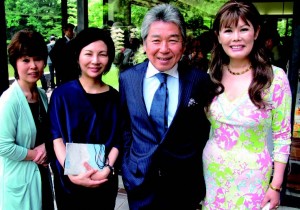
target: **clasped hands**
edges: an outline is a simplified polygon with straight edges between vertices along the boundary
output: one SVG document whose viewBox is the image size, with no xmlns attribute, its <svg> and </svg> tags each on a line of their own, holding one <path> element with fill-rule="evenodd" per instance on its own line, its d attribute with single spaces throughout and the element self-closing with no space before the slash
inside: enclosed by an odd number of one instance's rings
<svg viewBox="0 0 300 210">
<path fill-rule="evenodd" d="M 48 165 L 47 160 L 47 154 L 46 150 L 45 143 L 42 144 L 34 148 L 33 151 L 35 152 L 35 156 L 33 160 L 32 161 L 38 164 L 40 164 L 44 166 L 47 166 Z"/>
<path fill-rule="evenodd" d="M 110 169 L 107 167 L 105 167 L 100 171 L 96 169 L 94 169 L 86 162 L 84 162 L 84 167 L 86 168 L 86 172 L 78 175 L 68 175 L 68 176 L 72 183 L 86 187 L 93 188 L 99 187 L 101 184 L 107 181 L 108 181 L 108 177 L 110 173 Z"/>
</svg>

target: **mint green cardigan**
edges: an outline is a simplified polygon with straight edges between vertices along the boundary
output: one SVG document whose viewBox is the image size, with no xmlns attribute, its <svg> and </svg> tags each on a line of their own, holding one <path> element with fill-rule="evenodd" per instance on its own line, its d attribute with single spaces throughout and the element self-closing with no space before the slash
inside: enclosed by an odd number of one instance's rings
<svg viewBox="0 0 300 210">
<path fill-rule="evenodd" d="M 15 81 L 2 95 L 0 98 L 0 210 L 41 210 L 42 206 L 41 189 L 41 179 L 39 170 L 37 164 L 32 161 L 24 161 L 27 154 L 28 150 L 34 148 L 37 133 L 36 128 L 32 114 L 26 98 L 17 81 Z M 39 94 L 45 108 L 47 110 L 48 106 L 48 102 L 46 94 L 42 89 L 38 88 Z"/>
</svg>

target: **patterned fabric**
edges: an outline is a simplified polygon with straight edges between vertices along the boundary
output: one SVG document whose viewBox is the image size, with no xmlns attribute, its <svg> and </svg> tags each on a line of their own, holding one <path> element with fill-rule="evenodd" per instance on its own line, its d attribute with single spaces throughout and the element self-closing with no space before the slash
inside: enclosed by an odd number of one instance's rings
<svg viewBox="0 0 300 210">
<path fill-rule="evenodd" d="M 288 80 L 283 70 L 273 66 L 274 75 L 274 79 L 271 86 L 264 94 L 264 99 L 270 103 L 265 109 L 259 110 L 251 101 L 247 92 L 233 101 L 229 101 L 224 93 L 214 98 L 209 111 L 207 115 L 211 125 L 210 137 L 203 152 L 204 173 L 206 186 L 206 197 L 204 201 L 203 209 L 210 209 L 227 210 L 237 209 L 241 210 L 246 209 L 252 210 L 259 209 L 269 183 L 272 171 L 272 155 L 274 160 L 285 164 L 288 160 L 291 141 L 291 126 L 290 122 L 291 104 L 291 94 Z M 274 147 L 273 153 L 271 156 L 267 147 L 268 136 L 272 136 Z"/>
<path fill-rule="evenodd" d="M 156 91 L 153 99 L 150 112 L 150 116 L 157 130 L 160 135 L 161 140 L 168 128 L 168 97 L 167 78 L 168 75 L 164 73 L 159 73 L 155 75 L 159 80 L 161 84 L 160 85 Z"/>
</svg>

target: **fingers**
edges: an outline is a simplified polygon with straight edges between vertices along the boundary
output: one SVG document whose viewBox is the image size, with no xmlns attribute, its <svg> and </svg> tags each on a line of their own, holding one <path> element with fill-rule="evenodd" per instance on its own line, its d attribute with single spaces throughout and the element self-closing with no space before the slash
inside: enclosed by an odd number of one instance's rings
<svg viewBox="0 0 300 210">
<path fill-rule="evenodd" d="M 48 167 L 48 163 L 44 163 L 42 164 L 46 169 Z"/>
<path fill-rule="evenodd" d="M 84 162 L 83 164 L 87 171 L 94 169 L 87 163 L 89 162 Z"/>
<path fill-rule="evenodd" d="M 270 208 L 271 209 L 278 209 L 280 204 L 279 203 L 278 201 L 274 202 L 273 200 L 273 203 L 271 199 Z"/>
<path fill-rule="evenodd" d="M 36 155 L 34 159 L 33 158 L 33 162 L 36 162 L 37 164 L 41 164 L 43 160 L 42 154 L 43 156 L 43 154 L 38 151 L 36 151 Z"/>
<path fill-rule="evenodd" d="M 34 159 L 33 158 L 33 162 L 36 162 L 38 164 L 42 164 L 46 163 L 47 159 L 47 157 L 46 152 L 42 152 L 37 150 L 34 151 L 36 151 L 36 155 Z"/>
<path fill-rule="evenodd" d="M 260 209 L 265 210 L 275 210 L 279 208 L 279 204 L 277 205 L 271 204 L 269 201 L 267 204 L 263 206 L 264 207 Z"/>
<path fill-rule="evenodd" d="M 269 201 L 269 199 L 265 196 L 261 204 L 261 209 L 264 209 L 265 208 L 269 210 L 270 209 L 266 207 Z M 269 206 L 269 205 L 268 204 L 268 206 Z"/>
<path fill-rule="evenodd" d="M 267 204 L 263 206 L 264 207 L 260 209 L 262 210 L 270 210 L 270 203 L 268 202 Z"/>
<path fill-rule="evenodd" d="M 261 204 L 261 207 L 263 210 L 265 206 L 266 209 L 270 210 L 268 209 L 277 209 L 279 207 L 280 199 L 280 193 L 271 189 L 268 189 L 264 198 Z M 265 205 L 266 206 L 269 201 L 269 208 L 266 208 Z"/>
<path fill-rule="evenodd" d="M 107 179 L 107 177 L 108 177 L 110 173 L 110 169 L 107 167 L 106 166 L 103 170 L 99 171 L 91 176 L 91 179 L 96 180 L 100 180 Z"/>
<path fill-rule="evenodd" d="M 88 182 L 88 187 L 95 188 L 97 187 L 101 184 L 107 181 L 108 181 L 108 179 L 98 180 L 93 180 L 91 178 Z"/>
<path fill-rule="evenodd" d="M 45 147 L 45 144 L 44 143 L 34 148 L 33 151 L 37 152 L 36 153 L 36 155 L 34 159 L 32 160 L 38 164 L 42 164 L 46 163 L 47 159 L 47 155 Z"/>
<path fill-rule="evenodd" d="M 97 187 L 101 184 L 107 181 L 109 179 L 95 180 L 94 180 L 91 178 L 94 173 L 98 171 L 93 169 L 88 171 L 87 172 L 76 176 L 72 175 L 69 175 L 69 179 L 75 184 L 87 187 L 93 188 Z"/>
</svg>

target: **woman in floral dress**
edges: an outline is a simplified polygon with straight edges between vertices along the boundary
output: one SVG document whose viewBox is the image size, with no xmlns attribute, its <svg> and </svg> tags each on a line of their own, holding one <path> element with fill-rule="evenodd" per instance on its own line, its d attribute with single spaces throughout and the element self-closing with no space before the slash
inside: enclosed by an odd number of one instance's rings
<svg viewBox="0 0 300 210">
<path fill-rule="evenodd" d="M 213 27 L 217 38 L 212 54 L 210 69 L 210 75 L 215 84 L 215 94 L 207 110 L 207 116 L 211 123 L 210 137 L 203 152 L 204 172 L 206 187 L 206 197 L 203 203 L 203 209 L 231 210 L 254 209 L 260 209 L 270 202 L 270 209 L 278 208 L 280 201 L 280 192 L 286 165 L 289 155 L 291 139 L 291 125 L 290 121 L 291 107 L 291 94 L 288 79 L 283 70 L 270 64 L 262 47 L 260 36 L 260 15 L 256 8 L 250 3 L 230 1 L 222 6 L 216 16 Z M 270 155 L 267 145 L 267 140 L 271 135 L 274 148 Z M 274 165 L 274 171 L 271 170 Z"/>
</svg>

